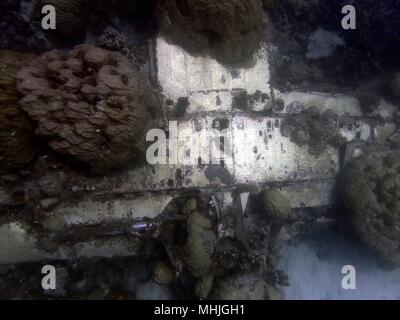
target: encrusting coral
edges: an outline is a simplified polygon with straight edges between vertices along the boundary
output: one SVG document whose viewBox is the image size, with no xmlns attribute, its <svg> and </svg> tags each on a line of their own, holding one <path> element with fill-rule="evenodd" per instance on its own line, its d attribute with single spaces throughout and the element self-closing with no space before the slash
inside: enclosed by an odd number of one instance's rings
<svg viewBox="0 0 400 320">
<path fill-rule="evenodd" d="M 290 203 L 286 197 L 276 188 L 272 188 L 265 191 L 263 195 L 263 200 L 266 211 L 269 216 L 277 222 L 282 223 L 289 221 L 292 208 L 291 207 Z"/>
<path fill-rule="evenodd" d="M 18 73 L 18 89 L 24 96 L 20 103 L 23 110 L 37 123 L 36 134 L 45 139 L 53 150 L 86 165 L 95 173 L 101 173 L 131 163 L 144 148 L 146 126 L 151 120 L 151 110 L 156 110 L 159 102 L 158 97 L 148 80 L 141 76 L 139 69 L 120 53 L 107 51 L 90 45 L 80 45 L 68 53 L 54 50 L 44 54 Z"/>
<path fill-rule="evenodd" d="M 210 272 L 210 270 L 212 263 L 212 256 L 214 252 L 216 240 L 216 236 L 212 229 L 212 225 L 211 221 L 196 211 L 190 214 L 187 221 L 187 228 L 188 236 L 186 248 L 187 249 L 188 263 L 189 268 L 194 276 L 199 277 L 203 276 Z"/>
<path fill-rule="evenodd" d="M 18 105 L 19 96 L 16 86 L 16 75 L 19 69 L 25 64 L 29 63 L 34 56 L 29 54 L 25 54 L 1 49 L 0 54 L 0 171 L 5 172 L 22 168 L 33 159 L 34 154 L 31 142 L 32 127 L 28 117 L 22 111 Z"/>
<path fill-rule="evenodd" d="M 124 36 L 114 29 L 109 27 L 105 29 L 99 39 L 99 43 L 101 48 L 111 51 L 118 51 L 122 52 L 125 48 L 125 40 Z"/>
<path fill-rule="evenodd" d="M 372 153 L 356 159 L 346 167 L 342 180 L 343 201 L 349 213 L 349 217 L 356 232 L 363 242 L 375 252 L 381 260 L 395 266 L 400 267 L 400 161 L 399 163 L 400 152 L 396 151 L 389 152 Z"/>
<path fill-rule="evenodd" d="M 158 2 L 157 18 L 161 34 L 174 43 L 179 45 L 192 54 L 203 54 L 208 53 L 222 63 L 228 65 L 249 62 L 259 47 L 264 33 L 264 20 L 261 0 L 185 0 L 181 1 L 171 0 L 162 0 Z"/>
<path fill-rule="evenodd" d="M 339 127 L 339 117 L 331 110 L 327 110 L 322 113 L 317 107 L 309 107 L 308 109 L 298 114 L 287 117 L 283 122 L 281 128 L 281 132 L 284 137 L 290 138 L 290 140 L 300 146 L 300 147 L 307 146 L 310 154 L 318 156 L 329 147 L 337 148 L 344 143 L 344 140 L 340 134 Z"/>
</svg>

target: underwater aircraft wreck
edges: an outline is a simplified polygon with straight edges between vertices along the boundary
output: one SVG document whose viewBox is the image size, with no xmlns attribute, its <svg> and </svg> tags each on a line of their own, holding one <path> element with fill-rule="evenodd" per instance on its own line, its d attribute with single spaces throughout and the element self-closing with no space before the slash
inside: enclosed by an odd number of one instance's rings
<svg viewBox="0 0 400 320">
<path fill-rule="evenodd" d="M 153 34 L 135 51 L 127 48 L 115 29 L 105 29 L 98 47 L 89 42 L 70 50 L 51 50 L 34 57 L 20 57 L 29 61 L 15 73 L 21 117 L 28 117 L 34 124 L 25 136 L 36 135 L 41 142 L 35 165 L 16 174 L 1 173 L 0 208 L 5 212 L 0 221 L 0 272 L 14 280 L 11 270 L 29 264 L 35 270 L 45 264 L 56 265 L 61 270 L 60 287 L 44 295 L 63 299 L 73 291 L 80 298 L 78 284 L 94 298 L 131 297 L 128 291 L 135 291 L 135 298 L 149 298 L 144 292 L 158 290 L 160 298 L 284 299 L 283 288 L 291 282 L 282 268 L 282 246 L 312 232 L 325 232 L 342 223 L 342 210 L 355 211 L 353 222 L 359 238 L 383 261 L 395 266 L 400 264 L 398 249 L 398 182 L 395 178 L 384 184 L 385 177 L 398 175 L 399 161 L 398 105 L 383 94 L 371 94 L 373 84 L 362 88 L 335 90 L 342 85 L 341 64 L 335 69 L 330 64 L 348 57 L 341 51 L 346 42 L 333 32 L 326 31 L 310 16 L 310 24 L 297 27 L 307 29 L 303 52 L 293 43 L 287 44 L 275 29 L 287 16 L 270 13 L 258 17 L 252 10 L 261 6 L 261 1 L 251 1 L 245 5 L 236 0 L 232 8 L 268 21 L 267 30 L 262 22 L 249 22 L 248 30 L 235 29 L 238 17 L 232 18 L 222 1 L 217 15 L 226 13 L 222 29 L 231 29 L 241 46 L 234 42 L 218 43 L 226 34 L 208 20 L 211 30 L 205 31 L 195 24 L 186 35 L 176 40 L 174 34 L 187 26 L 187 21 L 176 13 L 171 1 L 163 1 L 157 17 L 161 31 Z M 89 274 L 90 280 L 107 277 L 98 270 L 112 273 L 113 268 L 123 270 L 113 283 L 96 290 L 77 276 L 75 283 L 66 285 L 68 275 Z M 323 86 L 324 74 L 331 66 L 340 82 L 335 86 Z M 201 7 L 191 8 L 194 17 L 200 21 L 211 13 Z M 195 52 L 205 44 L 201 41 L 216 43 L 216 49 L 205 54 Z M 290 20 L 299 18 L 281 2 L 275 10 L 287 13 Z M 245 64 L 237 63 L 237 49 L 244 55 L 251 55 L 251 61 Z M 305 56 L 305 62 L 284 51 L 294 48 Z M 0 63 L 12 68 L 5 52 L 0 55 Z M 129 266 L 138 275 L 132 280 L 123 266 Z M 132 286 L 133 290 L 114 289 L 126 282 Z M 376 178 L 383 192 L 375 198 Z M 200 34 L 198 44 L 190 42 L 196 32 Z M 300 12 L 308 5 L 292 4 Z M 203 6 L 213 13 L 214 7 L 205 2 Z M 291 25 L 281 33 L 289 34 L 295 26 Z M 332 57 L 326 65 L 317 61 Z M 35 280 L 44 276 L 38 271 Z M 391 231 L 383 232 L 383 224 Z M 31 154 L 24 159 L 32 162 Z M 371 238 L 381 240 L 382 246 Z"/>
</svg>

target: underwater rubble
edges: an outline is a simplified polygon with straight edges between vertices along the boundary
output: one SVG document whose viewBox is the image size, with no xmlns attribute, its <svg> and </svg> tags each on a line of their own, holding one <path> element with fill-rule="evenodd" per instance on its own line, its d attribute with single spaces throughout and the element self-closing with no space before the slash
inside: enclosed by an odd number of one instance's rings
<svg viewBox="0 0 400 320">
<path fill-rule="evenodd" d="M 360 31 L 350 35 L 340 29 L 341 7 L 346 1 L 206 0 L 103 1 L 97 5 L 91 0 L 45 0 L 57 8 L 59 26 L 55 32 L 40 29 L 40 0 L 31 1 L 7 0 L 0 4 L 10 15 L 0 19 L 3 33 L 0 37 L 0 299 L 86 299 L 90 300 L 161 299 L 278 300 L 293 296 L 299 285 L 287 259 L 290 253 L 297 267 L 304 239 L 322 234 L 346 235 L 366 251 L 369 258 L 394 272 L 400 265 L 400 150 L 400 64 L 397 58 L 400 27 L 395 17 L 400 11 L 395 1 L 353 1 L 359 8 Z M 150 165 L 145 160 L 150 141 L 145 135 L 153 128 L 163 129 L 167 138 L 176 140 L 176 150 L 169 148 L 164 151 L 170 158 L 174 152 L 188 162 Z M 57 289 L 45 291 L 41 286 L 43 265 L 53 265 L 57 272 Z M 207 154 L 217 145 L 217 162 L 212 164 Z M 379 36 L 374 30 L 387 20 Z M 172 122 L 176 125 L 178 136 L 174 137 Z M 288 293 L 294 281 L 297 287 Z"/>
</svg>

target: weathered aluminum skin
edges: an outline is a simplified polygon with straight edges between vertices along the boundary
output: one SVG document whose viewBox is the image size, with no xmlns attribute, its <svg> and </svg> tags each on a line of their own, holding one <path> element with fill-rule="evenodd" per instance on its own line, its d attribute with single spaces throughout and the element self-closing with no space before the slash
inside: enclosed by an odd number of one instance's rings
<svg viewBox="0 0 400 320">
<path fill-rule="evenodd" d="M 347 113 L 355 118 L 353 124 L 340 130 L 342 135 L 349 141 L 370 139 L 371 129 L 367 122 L 359 118 L 361 113 L 358 101 L 354 97 L 298 92 L 281 93 L 270 86 L 270 79 L 267 44 L 258 52 L 254 65 L 246 69 L 234 69 L 225 67 L 208 57 L 192 57 L 180 48 L 169 44 L 160 37 L 149 47 L 154 48 L 154 61 L 150 64 L 151 74 L 156 77 L 164 99 L 164 106 L 169 112 L 173 108 L 166 103 L 170 99 L 175 104 L 179 98 L 187 98 L 189 103 L 184 117 L 169 120 L 176 120 L 178 132 L 176 143 L 179 163 L 169 164 L 145 165 L 116 176 L 106 177 L 101 181 L 88 178 L 83 182 L 94 192 L 89 193 L 86 200 L 74 204 L 61 206 L 53 210 L 43 222 L 49 233 L 62 233 L 64 228 L 103 225 L 123 220 L 129 223 L 145 218 L 155 218 L 161 214 L 171 200 L 195 189 L 226 194 L 226 199 L 220 206 L 229 206 L 231 190 L 241 190 L 242 209 L 246 208 L 249 192 L 256 192 L 273 183 L 280 183 L 283 193 L 289 194 L 292 207 L 331 205 L 335 178 L 339 171 L 339 151 L 329 148 L 318 157 L 311 155 L 305 147 L 300 147 L 281 135 L 280 127 L 287 111 L 285 107 L 267 118 L 262 112 L 277 99 L 282 99 L 286 105 L 296 101 L 316 106 L 323 111 L 329 108 L 340 114 Z M 89 240 L 70 246 L 62 246 L 50 254 L 38 248 L 35 236 L 29 233 L 27 226 L 17 221 L 11 221 L 0 226 L 2 238 L 0 242 L 0 264 L 47 259 L 73 259 L 83 256 L 106 256 L 133 255 L 136 251 L 135 242 L 131 242 L 125 238 L 113 237 L 107 240 Z M 238 92 L 266 95 L 266 101 L 256 101 L 245 111 L 233 107 L 233 99 Z M 218 164 L 193 163 L 193 158 L 205 160 L 212 150 L 216 156 Z M 218 124 L 222 122 L 228 127 L 224 132 L 218 131 Z M 221 149 L 221 136 L 226 138 Z"/>
</svg>

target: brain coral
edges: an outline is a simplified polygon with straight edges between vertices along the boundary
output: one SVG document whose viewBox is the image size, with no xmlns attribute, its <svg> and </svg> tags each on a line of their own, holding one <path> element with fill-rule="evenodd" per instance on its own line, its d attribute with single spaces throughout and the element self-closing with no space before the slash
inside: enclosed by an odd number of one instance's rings
<svg viewBox="0 0 400 320">
<path fill-rule="evenodd" d="M 208 53 L 222 63 L 227 64 L 234 64 L 248 62 L 251 58 L 253 53 L 259 48 L 264 32 L 264 23 L 262 5 L 261 0 L 161 0 L 158 5 L 157 18 L 161 34 L 174 43 L 179 45 L 192 54 L 201 54 Z"/>
<path fill-rule="evenodd" d="M 399 150 L 394 152 L 376 153 L 370 154 L 354 160 L 345 170 L 342 181 L 344 203 L 348 210 L 350 218 L 356 232 L 364 243 L 365 243 L 384 261 L 398 267 L 400 266 L 400 164 L 399 160 L 400 154 Z"/>
<path fill-rule="evenodd" d="M 60 51 L 51 51 L 44 54 L 18 73 L 18 88 L 24 96 L 19 104 L 37 124 L 36 132 L 38 136 L 45 138 L 53 150 L 85 164 L 95 172 L 103 172 L 131 162 L 144 147 L 144 131 L 151 118 L 150 111 L 158 108 L 158 98 L 148 81 L 141 76 L 139 70 L 120 53 L 107 51 L 90 45 L 82 45 L 67 53 Z"/>
<path fill-rule="evenodd" d="M 23 65 L 28 63 L 35 57 L 29 54 L 24 54 L 6 50 L 1 50 L 0 53 L 0 172 L 4 172 L 16 169 L 20 169 L 33 159 L 34 154 L 31 142 L 32 127 L 28 117 L 20 109 L 18 105 L 19 95 L 16 86 L 16 75 L 18 71 Z"/>
</svg>

